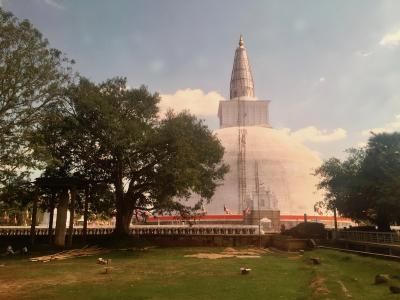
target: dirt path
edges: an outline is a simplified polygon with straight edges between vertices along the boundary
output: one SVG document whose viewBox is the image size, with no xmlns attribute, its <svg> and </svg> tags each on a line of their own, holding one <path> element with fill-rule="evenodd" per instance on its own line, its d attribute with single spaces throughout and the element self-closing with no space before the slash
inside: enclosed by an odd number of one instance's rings
<svg viewBox="0 0 400 300">
<path fill-rule="evenodd" d="M 264 254 L 269 253 L 269 250 L 265 249 L 256 248 L 236 249 L 230 247 L 223 249 L 223 252 L 219 253 L 201 253 L 186 255 L 183 256 L 188 258 L 211 259 L 234 258 L 261 258 L 261 255 Z"/>
</svg>

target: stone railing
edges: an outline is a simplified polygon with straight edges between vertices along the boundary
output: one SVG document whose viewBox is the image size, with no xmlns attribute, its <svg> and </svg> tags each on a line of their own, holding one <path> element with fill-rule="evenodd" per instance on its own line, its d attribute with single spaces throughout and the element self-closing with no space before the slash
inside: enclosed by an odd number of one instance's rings
<svg viewBox="0 0 400 300">
<path fill-rule="evenodd" d="M 386 244 L 400 244 L 400 232 L 378 232 L 356 231 L 352 231 L 342 230 L 337 232 L 337 238 L 339 239 L 353 241 L 357 241 L 377 243 Z"/>
<path fill-rule="evenodd" d="M 195 225 L 191 226 L 183 225 L 175 225 L 170 226 L 164 225 L 148 225 L 146 226 L 132 226 L 130 229 L 130 233 L 133 235 L 253 235 L 258 234 L 258 226 L 250 225 Z"/>
<path fill-rule="evenodd" d="M 195 225 L 191 226 L 187 225 L 134 225 L 130 227 L 130 234 L 133 235 L 216 235 L 223 236 L 230 235 L 228 236 L 237 235 L 258 235 L 258 225 Z M 29 236 L 30 232 L 30 227 L 0 227 L 0 236 Z M 89 227 L 87 230 L 87 236 L 96 236 L 109 235 L 113 233 L 115 227 Z M 42 236 L 49 235 L 48 228 L 40 227 L 36 227 L 36 235 Z M 73 235 L 78 236 L 83 235 L 83 227 L 75 227 L 73 230 Z M 54 236 L 54 228 L 52 233 Z"/>
</svg>

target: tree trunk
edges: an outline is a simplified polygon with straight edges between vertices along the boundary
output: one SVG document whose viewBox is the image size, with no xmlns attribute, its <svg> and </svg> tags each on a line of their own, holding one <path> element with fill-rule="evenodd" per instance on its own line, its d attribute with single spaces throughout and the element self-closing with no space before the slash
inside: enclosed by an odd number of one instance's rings
<svg viewBox="0 0 400 300">
<path fill-rule="evenodd" d="M 116 217 L 116 222 L 114 234 L 118 236 L 123 236 L 129 235 L 129 229 L 131 221 L 133 214 L 133 209 L 126 200 L 124 191 L 123 182 L 123 176 L 122 157 L 117 156 L 117 164 L 115 178 L 114 182 L 116 195 L 116 208 L 117 212 Z"/>
<path fill-rule="evenodd" d="M 129 230 L 133 214 L 133 209 L 124 209 L 119 211 L 117 208 L 116 223 L 115 231 L 114 233 L 118 236 L 125 236 L 129 235 Z"/>
<path fill-rule="evenodd" d="M 383 232 L 390 232 L 391 230 L 390 225 L 386 223 L 378 223 L 377 225 L 378 227 L 378 231 Z"/>
<path fill-rule="evenodd" d="M 336 233 L 338 229 L 337 222 L 337 213 L 336 206 L 333 210 L 334 216 L 334 227 Z"/>
<path fill-rule="evenodd" d="M 70 207 L 70 216 L 67 241 L 67 246 L 70 247 L 72 246 L 73 237 L 74 221 L 75 204 L 76 196 L 77 191 L 75 186 L 71 186 L 73 187 L 70 189 L 71 198 Z"/>
<path fill-rule="evenodd" d="M 9 219 L 10 221 L 9 215 L 7 210 L 4 210 L 4 214 L 3 217 L 4 223 L 5 225 L 9 225 Z"/>
<path fill-rule="evenodd" d="M 50 207 L 49 217 L 48 234 L 48 239 L 50 244 L 52 244 L 53 240 L 53 222 L 54 218 L 55 200 L 55 193 L 52 193 Z"/>
<path fill-rule="evenodd" d="M 24 217 L 25 212 L 23 211 L 19 211 L 21 212 L 17 212 L 16 215 L 17 222 L 17 226 L 21 226 L 26 225 L 25 222 L 25 217 L 24 219 L 25 215 Z"/>
<path fill-rule="evenodd" d="M 129 235 L 130 230 L 130 226 L 132 219 L 134 211 L 133 206 L 126 202 L 124 198 L 120 199 L 117 195 L 116 216 L 116 221 L 114 234 L 118 236 L 125 236 Z"/>
<path fill-rule="evenodd" d="M 34 244 L 36 229 L 36 220 L 37 212 L 38 196 L 39 196 L 37 191 L 35 191 L 33 202 L 32 215 L 31 221 L 30 236 L 30 244 L 32 245 Z"/>
<path fill-rule="evenodd" d="M 89 200 L 90 194 L 89 189 L 87 189 L 85 195 L 84 212 L 83 233 L 83 238 L 85 242 L 87 238 L 87 232 L 88 214 L 88 210 Z"/>
<path fill-rule="evenodd" d="M 30 215 L 29 217 L 29 210 L 27 209 L 25 209 L 23 216 L 23 220 L 24 226 L 27 226 L 29 219 Z"/>
<path fill-rule="evenodd" d="M 384 232 L 388 232 L 391 231 L 390 224 L 386 219 L 378 219 L 376 223 L 377 227 L 378 227 L 378 231 Z"/>
<path fill-rule="evenodd" d="M 378 230 L 383 232 L 387 232 L 391 231 L 390 224 L 391 224 L 389 215 L 391 211 L 391 208 L 389 207 L 382 207 L 381 209 L 377 211 L 376 224 L 378 228 Z"/>
<path fill-rule="evenodd" d="M 55 234 L 54 243 L 56 246 L 63 247 L 65 246 L 66 223 L 67 219 L 68 205 L 69 200 L 68 189 L 64 189 L 61 193 L 59 201 L 57 208 L 57 214 L 56 223 Z"/>
</svg>

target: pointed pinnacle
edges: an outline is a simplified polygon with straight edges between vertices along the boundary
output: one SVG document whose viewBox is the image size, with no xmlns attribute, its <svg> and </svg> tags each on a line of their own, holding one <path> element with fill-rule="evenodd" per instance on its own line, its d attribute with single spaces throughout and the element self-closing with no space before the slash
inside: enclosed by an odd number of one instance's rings
<svg viewBox="0 0 400 300">
<path fill-rule="evenodd" d="M 240 34 L 239 46 L 242 47 L 244 46 L 244 43 L 242 34 Z"/>
</svg>

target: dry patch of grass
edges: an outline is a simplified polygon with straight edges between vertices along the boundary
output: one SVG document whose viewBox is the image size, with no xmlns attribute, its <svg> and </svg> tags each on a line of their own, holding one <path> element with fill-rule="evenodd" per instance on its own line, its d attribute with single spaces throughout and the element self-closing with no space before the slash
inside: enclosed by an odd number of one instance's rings
<svg viewBox="0 0 400 300">
<path fill-rule="evenodd" d="M 330 293 L 330 291 L 325 284 L 326 280 L 325 278 L 317 276 L 318 277 L 313 278 L 313 279 L 310 284 L 310 288 L 314 291 L 314 294 L 319 295 L 326 295 Z"/>
<path fill-rule="evenodd" d="M 209 253 L 198 253 L 196 254 L 186 255 L 183 257 L 190 258 L 208 259 L 214 259 L 229 258 L 233 258 L 236 256 L 227 254 Z"/>
<path fill-rule="evenodd" d="M 39 277 L 29 278 L 17 278 L 19 277 L 10 278 L 10 280 L 1 280 L 0 285 L 0 299 L 19 299 L 39 292 L 45 288 L 58 287 L 56 286 L 75 284 L 79 283 L 84 284 L 100 282 L 106 280 L 107 278 L 103 276 L 86 276 L 70 274 L 62 274 L 64 275 L 50 276 Z"/>
<path fill-rule="evenodd" d="M 49 262 L 53 260 L 63 260 L 73 258 L 91 256 L 95 255 L 108 253 L 112 251 L 111 249 L 95 247 L 83 247 L 85 248 L 68 250 L 49 255 L 41 256 L 28 259 L 32 262 Z"/>
<path fill-rule="evenodd" d="M 269 250 L 265 249 L 255 248 L 235 249 L 230 247 L 223 249 L 223 252 L 217 253 L 203 253 L 189 254 L 184 256 L 184 257 L 191 258 L 210 259 L 233 258 L 244 258 L 242 259 L 251 258 L 261 258 L 261 255 L 265 254 L 269 252 Z"/>
</svg>

